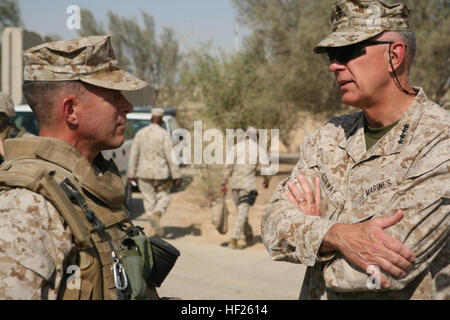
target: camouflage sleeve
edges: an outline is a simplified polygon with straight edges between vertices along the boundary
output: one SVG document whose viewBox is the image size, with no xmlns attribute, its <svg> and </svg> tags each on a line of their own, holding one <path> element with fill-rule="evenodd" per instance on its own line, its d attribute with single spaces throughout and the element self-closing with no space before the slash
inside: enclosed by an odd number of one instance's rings
<svg viewBox="0 0 450 320">
<path fill-rule="evenodd" d="M 327 232 L 336 222 L 303 213 L 288 200 L 285 194 L 288 181 L 295 181 L 297 176 L 301 173 L 310 179 L 317 174 L 311 169 L 317 156 L 316 142 L 317 134 L 314 134 L 306 138 L 302 146 L 300 154 L 300 159 L 291 174 L 290 178 L 285 179 L 279 185 L 264 213 L 262 219 L 262 234 L 264 243 L 272 258 L 277 261 L 285 261 L 304 264 L 308 266 L 314 266 L 317 261 L 322 261 L 324 258 L 319 256 L 319 250 L 323 239 Z"/>
<path fill-rule="evenodd" d="M 131 178 L 136 178 L 138 161 L 139 159 L 140 148 L 139 145 L 140 145 L 139 132 L 135 137 L 133 141 L 132 146 L 130 151 L 128 171 L 128 177 Z"/>
<path fill-rule="evenodd" d="M 0 215 L 2 223 L 0 225 L 0 299 L 56 299 L 57 294 L 63 271 L 63 261 L 72 249 L 71 233 L 64 228 L 60 217 L 55 208 L 40 195 L 24 189 L 14 189 L 0 194 Z"/>
<path fill-rule="evenodd" d="M 174 180 L 179 179 L 181 178 L 181 174 L 179 166 L 175 164 L 173 160 L 172 159 L 172 150 L 173 144 L 172 146 L 172 141 L 169 134 L 168 133 L 164 135 L 164 152 L 167 162 L 169 166 L 171 178 Z"/>
<path fill-rule="evenodd" d="M 400 280 L 390 277 L 390 290 L 400 290 L 404 288 L 421 274 L 433 261 L 448 242 L 450 221 L 449 217 L 450 209 L 450 164 L 448 152 L 450 148 L 450 139 L 435 145 L 431 150 L 420 157 L 410 169 L 406 179 L 394 196 L 389 208 L 384 208 L 386 212 L 380 212 L 375 216 L 382 216 L 395 213 L 397 209 L 403 209 L 404 217 L 400 222 L 386 230 L 389 234 L 403 242 L 416 255 L 416 260 L 408 271 L 406 277 Z M 325 267 L 324 274 L 326 285 L 336 291 L 365 291 L 369 290 L 367 285 L 369 278 L 367 274 L 351 266 L 345 259 L 341 257 Z M 448 259 L 446 263 L 448 268 Z"/>
</svg>

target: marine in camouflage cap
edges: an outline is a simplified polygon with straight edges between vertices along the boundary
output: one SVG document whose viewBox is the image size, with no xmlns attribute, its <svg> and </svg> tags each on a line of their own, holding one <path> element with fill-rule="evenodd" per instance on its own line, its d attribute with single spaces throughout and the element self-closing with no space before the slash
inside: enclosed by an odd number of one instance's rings
<svg viewBox="0 0 450 320">
<path fill-rule="evenodd" d="M 319 129 L 305 138 L 300 151 L 300 158 L 290 177 L 280 183 L 263 216 L 261 226 L 263 242 L 274 260 L 306 264 L 307 268 L 299 299 L 448 299 L 450 295 L 450 245 L 448 241 L 450 196 L 449 113 L 426 97 L 424 90 L 411 84 L 409 73 L 415 50 L 415 37 L 408 23 L 408 8 L 403 4 L 388 5 L 379 1 L 345 1 L 334 3 L 332 13 L 333 32 L 313 49 L 315 53 L 328 53 L 330 71 L 334 76 L 342 94 L 341 103 L 362 109 L 357 113 L 335 117 Z"/>
<path fill-rule="evenodd" d="M 164 113 L 164 109 L 160 108 L 153 108 L 151 114 L 152 112 L 152 116 L 161 117 L 162 117 Z"/>
<path fill-rule="evenodd" d="M 124 91 L 133 91 L 141 89 L 147 86 L 147 83 L 120 69 L 118 62 L 114 54 L 111 43 L 111 37 L 103 35 L 101 36 L 93 36 L 70 40 L 52 42 L 43 44 L 32 48 L 24 52 L 24 59 L 25 63 L 24 76 L 24 81 L 70 81 L 77 80 L 100 87 L 105 88 Z"/>
<path fill-rule="evenodd" d="M 319 43 L 314 49 L 314 53 L 326 53 L 326 48 L 333 47 L 340 47 L 358 43 L 378 35 L 385 31 L 393 31 L 410 30 L 408 18 L 409 16 L 409 10 L 407 6 L 402 3 L 391 5 L 375 0 L 342 0 L 335 3 L 332 7 L 332 14 L 331 18 L 332 26 L 332 33 Z"/>
<path fill-rule="evenodd" d="M 120 69 L 113 53 L 109 36 L 97 36 L 73 40 L 46 43 L 24 52 L 25 67 L 23 88 L 24 94 L 39 123 L 40 136 L 5 140 L 5 164 L 0 167 L 0 217 L 2 221 L 0 237 L 0 299 L 82 299 L 124 299 L 130 297 L 122 286 L 124 257 L 120 254 L 121 244 L 128 235 L 137 233 L 123 204 L 125 197 L 124 186 L 118 170 L 113 161 L 104 159 L 100 151 L 115 148 L 123 144 L 126 119 L 126 114 L 132 111 L 132 106 L 120 91 L 141 89 L 147 84 Z M 70 273 L 71 267 L 78 267 L 79 285 L 70 286 L 65 275 Z M 144 284 L 141 298 L 157 298 L 156 289 L 152 286 Z M 86 220 L 86 212 L 90 212 L 90 217 Z M 131 281 L 126 289 L 131 291 Z M 75 197 L 78 202 L 70 202 Z"/>
</svg>

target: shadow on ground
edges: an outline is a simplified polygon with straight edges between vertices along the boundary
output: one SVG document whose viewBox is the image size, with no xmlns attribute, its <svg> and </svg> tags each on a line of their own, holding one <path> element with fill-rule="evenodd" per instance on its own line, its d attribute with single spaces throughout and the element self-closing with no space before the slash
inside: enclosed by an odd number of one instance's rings
<svg viewBox="0 0 450 320">
<path fill-rule="evenodd" d="M 173 240 L 174 239 L 179 238 L 190 235 L 197 236 L 201 236 L 201 232 L 200 225 L 194 224 L 189 225 L 191 226 L 185 227 L 164 227 L 165 236 L 164 237 L 165 239 L 169 239 Z"/>
<path fill-rule="evenodd" d="M 180 184 L 176 185 L 171 189 L 171 193 L 175 193 L 184 191 L 187 189 L 194 179 L 195 178 L 191 175 L 182 175 L 181 181 Z"/>
<path fill-rule="evenodd" d="M 255 236 L 253 242 L 248 245 L 246 245 L 243 249 L 254 246 L 255 245 L 258 243 L 262 243 L 263 242 L 262 239 L 261 235 L 257 235 L 259 236 Z M 228 247 L 228 241 L 224 242 L 219 245 L 223 247 Z"/>
</svg>

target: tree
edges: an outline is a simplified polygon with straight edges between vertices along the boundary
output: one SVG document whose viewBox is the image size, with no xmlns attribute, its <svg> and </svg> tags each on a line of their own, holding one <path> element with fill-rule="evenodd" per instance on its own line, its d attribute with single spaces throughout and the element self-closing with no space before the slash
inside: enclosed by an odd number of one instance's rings
<svg viewBox="0 0 450 320">
<path fill-rule="evenodd" d="M 428 96 L 434 100 L 440 102 L 445 94 L 450 77 L 450 42 L 448 39 L 448 30 L 450 30 L 450 0 L 426 0 L 418 1 L 406 0 L 407 5 L 411 10 L 411 24 L 416 33 L 417 41 L 417 53 L 412 70 L 411 78 L 413 83 L 423 87 Z"/>
<path fill-rule="evenodd" d="M 325 59 L 314 55 L 312 48 L 316 41 L 327 33 L 327 26 L 320 26 L 318 17 L 323 16 L 324 20 L 328 21 L 329 9 L 322 2 L 301 0 L 295 1 L 267 0 L 236 0 L 232 2 L 238 10 L 239 22 L 252 30 L 252 35 L 247 38 L 243 50 L 232 56 L 221 55 L 217 57 L 204 48 L 191 53 L 189 62 L 183 75 L 183 84 L 190 84 L 189 91 L 205 103 L 204 114 L 221 128 L 245 128 L 251 125 L 261 128 L 280 128 L 280 139 L 288 146 L 290 133 L 297 124 L 297 113 L 301 110 L 308 110 L 315 113 L 324 111 L 331 113 L 342 106 L 337 101 L 340 93 L 329 73 Z M 313 36 L 318 33 L 318 37 Z"/>
<path fill-rule="evenodd" d="M 0 30 L 2 30 L 6 27 L 11 26 L 15 26 L 17 27 L 22 26 L 22 22 L 20 16 L 20 11 L 17 0 L 1 0 L 0 3 Z"/>
<path fill-rule="evenodd" d="M 102 24 L 97 22 L 92 12 L 88 10 L 84 9 L 81 9 L 80 13 L 81 17 L 81 29 L 77 30 L 80 37 L 84 37 L 98 35 L 102 35 L 106 34 L 106 32 L 103 27 Z"/>
<path fill-rule="evenodd" d="M 172 29 L 168 28 L 164 28 L 158 40 L 156 37 L 155 23 L 153 17 L 142 11 L 143 27 L 138 23 L 135 18 L 128 18 L 122 17 L 112 12 L 108 12 L 108 32 L 106 31 L 101 23 L 97 23 L 93 14 L 88 10 L 82 10 L 82 27 L 78 34 L 81 36 L 96 35 L 110 33 L 112 36 L 112 41 L 115 53 L 118 60 L 122 67 L 142 79 L 148 82 L 154 88 L 154 96 L 153 105 L 168 104 L 173 100 L 174 92 L 177 81 L 177 73 L 181 57 L 179 51 L 178 42 Z"/>
</svg>

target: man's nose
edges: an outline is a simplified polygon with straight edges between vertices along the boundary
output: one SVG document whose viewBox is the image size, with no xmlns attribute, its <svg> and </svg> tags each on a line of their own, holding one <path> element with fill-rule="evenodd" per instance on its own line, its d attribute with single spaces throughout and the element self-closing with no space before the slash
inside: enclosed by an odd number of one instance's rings
<svg viewBox="0 0 450 320">
<path fill-rule="evenodd" d="M 341 71 L 341 70 L 345 69 L 345 65 L 337 60 L 335 59 L 334 59 L 330 62 L 329 66 L 329 70 L 334 73 L 337 71 Z"/>
</svg>

